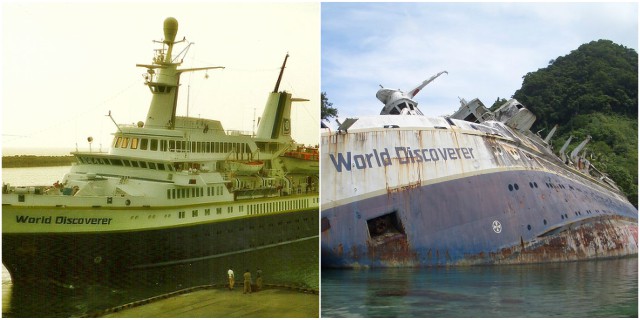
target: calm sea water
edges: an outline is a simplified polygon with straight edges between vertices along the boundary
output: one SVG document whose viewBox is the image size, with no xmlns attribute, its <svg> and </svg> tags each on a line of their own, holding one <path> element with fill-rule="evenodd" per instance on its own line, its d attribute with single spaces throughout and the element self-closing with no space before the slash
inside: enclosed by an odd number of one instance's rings
<svg viewBox="0 0 640 320">
<path fill-rule="evenodd" d="M 468 317 L 506 317 L 510 318 L 533 317 L 638 317 L 638 258 L 629 258 L 584 262 L 505 266 L 490 266 L 443 268 L 350 270 L 322 270 L 321 291 L 321 317 L 445 317 L 449 318 Z"/>
<path fill-rule="evenodd" d="M 133 277 L 117 283 L 94 285 L 78 288 L 67 288 L 53 284 L 40 284 L 27 287 L 13 285 L 9 274 L 3 266 L 2 276 L 2 317 L 74 317 L 193 286 L 208 284 L 226 284 L 226 270 L 231 265 L 238 275 L 245 269 L 255 271 L 258 267 L 262 269 L 264 282 L 268 284 L 285 284 L 309 288 L 319 289 L 319 257 L 318 240 L 314 239 L 243 254 L 233 255 L 210 260 L 207 265 L 196 268 L 177 267 L 169 276 L 156 274 L 150 271 L 139 277 Z M 52 184 L 57 180 L 61 180 L 70 167 L 43 167 L 39 168 L 19 168 L 2 169 L 3 183 L 15 185 L 39 185 Z"/>
</svg>

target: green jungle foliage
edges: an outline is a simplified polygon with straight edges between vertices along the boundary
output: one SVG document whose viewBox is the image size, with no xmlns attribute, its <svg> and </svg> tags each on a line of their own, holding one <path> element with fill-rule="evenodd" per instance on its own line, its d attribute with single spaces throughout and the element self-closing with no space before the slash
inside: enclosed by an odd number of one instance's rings
<svg viewBox="0 0 640 320">
<path fill-rule="evenodd" d="M 552 140 L 553 150 L 559 150 L 570 135 L 575 136 L 567 152 L 572 150 L 589 135 L 593 137 L 586 148 L 588 158 L 596 168 L 608 174 L 620 187 L 634 206 L 638 207 L 638 55 L 636 51 L 614 43 L 608 40 L 598 40 L 583 45 L 569 54 L 550 61 L 547 67 L 524 75 L 521 89 L 517 90 L 513 96 L 537 116 L 537 121 L 531 131 L 536 132 L 542 129 L 540 133 L 543 138 L 556 123 L 559 127 Z M 505 99 L 498 99 L 494 105 L 500 104 Z"/>
</svg>

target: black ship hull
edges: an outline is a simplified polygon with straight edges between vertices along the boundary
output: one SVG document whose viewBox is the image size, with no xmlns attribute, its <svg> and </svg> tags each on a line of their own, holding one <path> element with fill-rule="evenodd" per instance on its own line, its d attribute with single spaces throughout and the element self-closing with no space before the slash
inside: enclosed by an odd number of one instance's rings
<svg viewBox="0 0 640 320">
<path fill-rule="evenodd" d="M 3 234 L 2 244 L 3 252 L 3 263 L 10 273 L 14 284 L 44 281 L 71 287 L 76 287 L 88 283 L 116 282 L 149 274 L 160 277 L 177 270 L 194 270 L 201 266 L 206 266 L 209 261 L 216 258 L 311 239 L 318 239 L 318 209 L 307 209 L 294 212 L 253 216 L 230 220 L 142 231 L 69 233 L 37 233 Z"/>
</svg>

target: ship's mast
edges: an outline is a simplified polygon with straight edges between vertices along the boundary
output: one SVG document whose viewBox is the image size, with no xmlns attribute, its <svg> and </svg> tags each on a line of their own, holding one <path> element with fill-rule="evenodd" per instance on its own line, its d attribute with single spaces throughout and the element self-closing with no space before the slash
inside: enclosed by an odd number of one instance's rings
<svg viewBox="0 0 640 320">
<path fill-rule="evenodd" d="M 178 21 L 174 18 L 170 17 L 164 20 L 164 39 L 162 42 L 163 46 L 167 46 L 166 55 L 164 49 L 158 50 L 151 65 L 141 64 L 137 64 L 137 66 L 147 68 L 147 72 L 145 84 L 149 87 L 153 96 L 144 127 L 153 128 L 165 128 L 174 129 L 177 105 L 178 89 L 180 84 L 179 80 L 181 73 L 202 70 L 225 68 L 223 67 L 206 67 L 183 69 L 177 70 L 178 66 L 182 64 L 182 61 L 177 62 L 173 62 L 172 55 L 174 45 L 186 40 L 175 41 L 178 28 Z"/>
<path fill-rule="evenodd" d="M 277 93 L 279 88 L 279 87 L 283 74 L 286 63 L 289 56 L 289 54 L 287 53 L 284 60 L 276 83 L 274 88 L 273 93 Z"/>
</svg>

